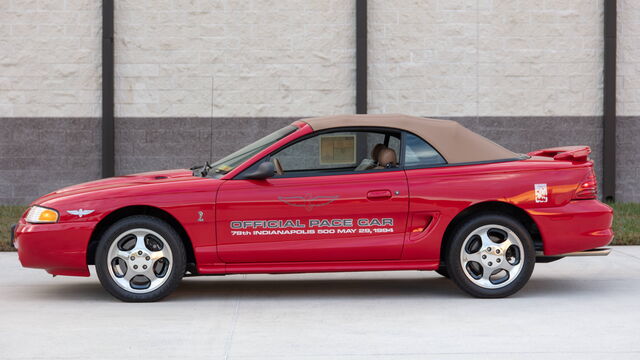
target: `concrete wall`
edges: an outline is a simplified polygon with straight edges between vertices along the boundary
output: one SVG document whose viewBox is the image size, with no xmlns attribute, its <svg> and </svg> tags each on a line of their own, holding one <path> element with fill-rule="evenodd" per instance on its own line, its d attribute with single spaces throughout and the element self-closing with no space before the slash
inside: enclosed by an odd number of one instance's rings
<svg viewBox="0 0 640 360">
<path fill-rule="evenodd" d="M 353 1 L 233 1 L 117 0 L 116 5 L 116 174 L 189 166 L 220 157 L 300 117 L 355 112 L 355 6 Z M 369 108 L 371 113 L 394 112 L 459 120 L 468 127 L 518 152 L 558 145 L 581 144 L 591 145 L 599 176 L 601 172 L 602 124 L 603 0 L 528 1 L 484 0 L 369 0 Z M 9 0 L 0 2 L 0 122 L 4 130 L 0 136 L 0 203 L 24 204 L 45 193 L 65 185 L 98 178 L 100 166 L 100 2 L 92 0 Z M 619 0 L 618 51 L 618 201 L 640 201 L 640 158 L 637 139 L 640 135 L 640 6 L 635 0 Z"/>
<path fill-rule="evenodd" d="M 100 73 L 101 21 L 99 1 L 81 0 L 52 0 L 46 1 L 24 0 L 1 0 L 0 5 L 0 117 L 100 117 Z"/>
<path fill-rule="evenodd" d="M 617 142 L 617 198 L 629 201 L 640 201 L 640 135 L 640 2 L 632 0 L 618 0 L 618 23 L 617 32 L 618 36 L 617 53 L 617 109 L 618 119 Z"/>
<path fill-rule="evenodd" d="M 618 15 L 617 34 L 618 38 L 617 51 L 617 114 L 620 116 L 640 116 L 640 2 L 632 0 L 618 0 Z"/>
<path fill-rule="evenodd" d="M 160 1 L 118 0 L 116 11 L 116 115 L 123 117 L 147 117 L 224 116 L 264 117 L 296 116 L 352 112 L 355 105 L 354 85 L 355 51 L 355 6 L 353 1 Z"/>
<path fill-rule="evenodd" d="M 0 5 L 0 204 L 27 204 L 36 197 L 60 187 L 74 183 L 96 179 L 100 177 L 100 101 L 101 97 L 100 60 L 101 19 L 99 1 L 59 0 L 42 1 L 26 0 L 1 0 Z"/>
<path fill-rule="evenodd" d="M 473 1 L 427 0 L 423 1 L 370 1 L 370 50 L 371 112 L 404 112 L 435 116 L 593 116 L 602 114 L 603 20 L 603 2 L 599 0 L 527 1 Z"/>
</svg>

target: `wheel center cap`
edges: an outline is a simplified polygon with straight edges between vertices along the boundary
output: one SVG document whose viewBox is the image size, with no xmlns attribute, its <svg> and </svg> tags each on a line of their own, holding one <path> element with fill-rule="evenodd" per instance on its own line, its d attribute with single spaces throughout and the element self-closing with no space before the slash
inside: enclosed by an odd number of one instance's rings
<svg viewBox="0 0 640 360">
<path fill-rule="evenodd" d="M 130 268 L 137 272 L 144 272 L 152 265 L 152 261 L 149 254 L 145 251 L 141 250 L 133 250 L 130 255 L 128 260 Z"/>
<path fill-rule="evenodd" d="M 497 255 L 495 254 L 495 250 L 489 251 L 485 249 L 483 252 L 482 261 L 483 265 L 491 268 L 493 267 L 497 267 L 500 263 L 504 261 L 504 257 L 501 253 L 501 255 Z"/>
</svg>

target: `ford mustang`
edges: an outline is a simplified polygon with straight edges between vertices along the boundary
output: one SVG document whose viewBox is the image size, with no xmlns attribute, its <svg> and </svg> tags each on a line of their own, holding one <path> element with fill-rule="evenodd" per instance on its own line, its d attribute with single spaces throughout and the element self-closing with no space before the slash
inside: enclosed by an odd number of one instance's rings
<svg viewBox="0 0 640 360">
<path fill-rule="evenodd" d="M 467 129 L 456 122 L 399 115 L 348 115 L 301 119 L 213 163 L 182 170 L 161 171 L 109 178 L 64 188 L 35 200 L 12 230 L 12 240 L 24 267 L 43 269 L 54 275 L 89 276 L 88 265 L 94 265 L 100 282 L 107 291 L 122 301 L 154 301 L 169 295 L 185 276 L 263 273 L 297 273 L 345 271 L 434 270 L 452 280 L 464 291 L 476 297 L 504 297 L 516 293 L 529 280 L 536 262 L 547 262 L 571 255 L 607 255 L 612 237 L 612 209 L 597 200 L 597 184 L 587 146 L 572 146 L 544 149 L 524 154 L 515 153 Z"/>
</svg>

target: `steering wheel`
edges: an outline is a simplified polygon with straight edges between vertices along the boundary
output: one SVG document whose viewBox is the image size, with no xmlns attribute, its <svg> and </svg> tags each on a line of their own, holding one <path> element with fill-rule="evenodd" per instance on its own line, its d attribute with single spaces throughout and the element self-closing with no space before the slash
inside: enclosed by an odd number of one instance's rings
<svg viewBox="0 0 640 360">
<path fill-rule="evenodd" d="M 284 173 L 283 167 L 278 159 L 274 157 L 273 159 L 272 157 L 272 161 L 274 164 L 275 170 L 277 175 L 283 175 Z"/>
</svg>

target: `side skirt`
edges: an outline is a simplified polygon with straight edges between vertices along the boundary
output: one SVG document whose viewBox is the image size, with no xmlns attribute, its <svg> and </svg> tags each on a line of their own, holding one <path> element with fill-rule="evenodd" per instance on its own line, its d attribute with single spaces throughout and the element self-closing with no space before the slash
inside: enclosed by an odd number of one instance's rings
<svg viewBox="0 0 640 360">
<path fill-rule="evenodd" d="M 271 263 L 233 263 L 199 267 L 198 273 L 200 275 L 241 274 L 261 274 L 302 273 L 337 272 L 378 271 L 411 270 L 436 270 L 439 265 L 438 261 L 393 260 L 391 261 L 359 261 L 349 262 L 345 261 L 335 262 L 293 262 Z"/>
</svg>

